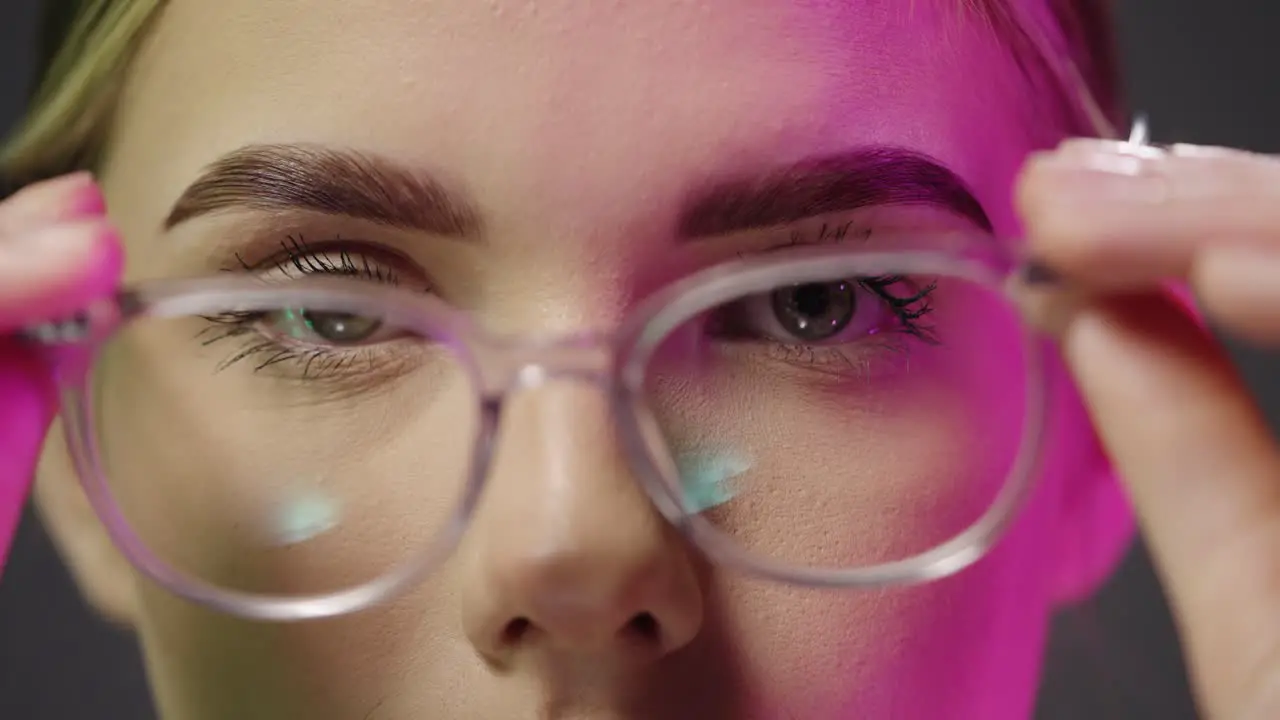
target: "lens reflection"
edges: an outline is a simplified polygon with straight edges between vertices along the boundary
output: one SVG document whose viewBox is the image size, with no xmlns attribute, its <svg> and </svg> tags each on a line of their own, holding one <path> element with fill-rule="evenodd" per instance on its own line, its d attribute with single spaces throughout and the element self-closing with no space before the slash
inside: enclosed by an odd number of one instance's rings
<svg viewBox="0 0 1280 720">
<path fill-rule="evenodd" d="M 990 507 L 1008 479 L 1023 438 L 1027 396 L 1026 341 L 1016 310 L 999 293 L 960 277 L 850 272 L 833 277 L 836 267 L 738 296 L 697 312 L 669 332 L 648 363 L 644 399 L 661 438 L 652 450 L 662 455 L 686 507 L 755 556 L 807 568 L 851 569 L 909 558 L 939 546 L 973 525 Z"/>
<path fill-rule="evenodd" d="M 354 588 L 381 577 L 429 549 L 457 508 L 477 427 L 476 401 L 466 371 L 445 343 L 392 327 L 381 318 L 330 307 L 318 309 L 282 307 L 202 316 L 138 319 L 105 345 L 89 379 L 101 466 L 112 494 L 132 530 L 154 555 L 180 573 L 223 589 L 262 595 L 314 595 Z"/>
</svg>

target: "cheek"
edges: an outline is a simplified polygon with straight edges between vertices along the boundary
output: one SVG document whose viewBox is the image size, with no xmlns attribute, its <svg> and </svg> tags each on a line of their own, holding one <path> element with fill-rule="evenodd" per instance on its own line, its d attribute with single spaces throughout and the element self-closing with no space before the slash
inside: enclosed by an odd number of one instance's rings
<svg viewBox="0 0 1280 720">
<path fill-rule="evenodd" d="M 855 568 L 908 559 L 933 549 L 973 526 L 1009 485 L 1025 436 L 1029 394 L 1023 332 L 1013 309 L 992 292 L 954 283 L 940 287 L 934 298 L 935 309 L 921 323 L 922 338 L 894 331 L 837 346 L 780 348 L 757 343 L 724 343 L 714 349 L 665 348 L 652 372 L 648 395 L 666 440 L 682 461 L 684 490 L 692 508 L 709 508 L 700 516 L 759 558 L 810 567 Z"/>
<path fill-rule="evenodd" d="M 346 387 L 339 371 L 310 366 L 287 360 L 265 368 L 262 354 L 244 354 L 257 340 L 208 335 L 206 325 L 166 321 L 139 326 L 111 344 L 100 358 L 90 384 L 104 474 L 125 520 L 147 551 L 183 575 L 230 590 L 271 595 L 320 594 L 352 589 L 411 563 L 424 561 L 456 508 L 475 431 L 475 401 L 460 369 L 437 356 L 422 356 L 412 373 L 375 373 L 381 384 Z M 364 717 L 406 673 L 431 688 L 452 686 L 467 672 L 484 672 L 459 637 L 455 569 L 450 565 L 391 604 L 334 620 L 279 624 L 242 621 L 188 604 L 151 584 L 142 585 L 142 636 L 160 704 L 175 717 L 217 720 L 228 717 Z M 431 716 L 442 699 L 436 695 L 417 715 Z M 412 691 L 405 703 L 435 694 Z M 471 693 L 442 693 L 447 702 Z"/>
<path fill-rule="evenodd" d="M 662 350 L 649 387 L 649 398 L 667 440 L 685 461 L 685 484 L 713 479 L 717 493 L 694 487 L 691 501 L 709 506 L 701 517 L 758 557 L 800 565 L 844 568 L 906 559 L 938 546 L 974 524 L 1006 486 L 1025 439 L 1024 424 L 1032 407 L 1024 332 L 1015 310 L 996 293 L 952 283 L 939 288 L 931 321 L 935 343 L 909 337 L 874 339 L 848 351 L 846 363 L 824 365 L 814 353 L 779 354 L 747 349 L 711 353 L 675 342 Z M 919 588 L 873 592 L 809 591 L 747 581 L 728 581 L 720 618 L 748 677 L 763 678 L 753 689 L 756 704 L 805 717 L 836 717 L 845 707 L 873 717 L 1024 717 L 1036 682 L 1049 603 L 1045 585 L 1051 565 L 1045 558 L 1055 526 L 1052 489 L 1035 494 L 1025 514 L 989 556 L 960 574 Z"/>
<path fill-rule="evenodd" d="M 1059 528 L 1061 478 L 1054 476 L 1043 479 L 1006 536 L 979 562 L 956 575 L 922 586 L 872 592 L 812 591 L 740 579 L 727 580 L 714 622 L 721 622 L 744 675 L 754 680 L 747 691 L 756 707 L 771 709 L 777 717 L 917 717 L 1029 717 L 1039 679 L 1049 619 L 1054 609 L 1052 594 L 1055 541 Z"/>
<path fill-rule="evenodd" d="M 1045 551 L 1048 533 L 1045 515 L 1020 524 L 1009 539 L 981 562 L 958 575 L 926 586 L 869 593 L 806 591 L 741 580 L 727 588 L 722 621 L 743 675 L 752 679 L 745 691 L 754 707 L 771 709 L 775 717 L 922 717 L 1027 717 L 1035 694 L 1051 606 L 1046 589 Z"/>
<path fill-rule="evenodd" d="M 229 590 L 279 596 L 323 594 L 353 589 L 424 558 L 449 524 L 465 482 L 477 425 L 476 404 L 464 372 L 437 346 L 414 347 L 410 359 L 393 360 L 372 355 L 314 357 L 263 347 L 263 336 L 255 332 L 241 333 L 201 319 L 147 321 L 112 343 L 99 361 L 91 384 L 104 476 L 129 525 L 149 551 L 183 575 Z"/>
<path fill-rule="evenodd" d="M 392 603 L 341 618 L 315 622 L 273 624 L 242 621 L 189 605 L 159 589 L 147 588 L 142 595 L 143 611 L 139 631 L 151 680 L 163 715 L 198 720 L 224 720 L 231 717 L 312 718 L 366 718 L 379 703 L 395 708 L 394 717 L 475 717 L 480 703 L 510 699 L 478 690 L 493 681 L 488 671 L 458 633 L 457 579 L 447 567 L 428 582 Z M 480 716 L 500 717 L 511 708 L 494 707 Z"/>
</svg>

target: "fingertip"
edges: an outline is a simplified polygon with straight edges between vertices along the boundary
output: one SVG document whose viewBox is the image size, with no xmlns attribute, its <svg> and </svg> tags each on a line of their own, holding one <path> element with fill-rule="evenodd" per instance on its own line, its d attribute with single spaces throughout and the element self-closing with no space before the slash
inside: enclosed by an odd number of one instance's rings
<svg viewBox="0 0 1280 720">
<path fill-rule="evenodd" d="M 86 171 L 81 171 L 24 187 L 12 196 L 0 203 L 0 242 L 11 242 L 20 239 L 22 234 L 54 224 L 104 216 L 106 209 L 105 197 L 92 174 Z"/>
<path fill-rule="evenodd" d="M 1044 267 L 1051 267 L 1062 273 L 1078 274 L 1097 264 L 1101 248 L 1097 238 L 1093 237 L 1070 204 L 1063 202 L 1063 173 L 1062 162 L 1055 154 L 1042 152 L 1031 156 L 1018 177 L 1015 192 L 1015 204 L 1026 233 L 1027 253 L 1038 259 Z"/>
<path fill-rule="evenodd" d="M 94 300 L 114 292 L 123 266 L 123 253 L 117 230 L 105 219 L 93 219 L 56 226 L 34 234 L 20 245 L 0 246 L 0 327 L 14 327 L 50 320 L 75 312 Z"/>
<path fill-rule="evenodd" d="M 79 170 L 25 185 L 19 188 L 9 199 L 16 208 L 20 203 L 34 202 L 40 198 L 55 197 L 71 193 L 79 188 L 95 183 L 93 174 L 86 170 Z"/>
<path fill-rule="evenodd" d="M 64 220 L 71 220 L 100 217 L 106 214 L 106 201 L 104 193 L 92 176 L 87 173 L 74 190 L 70 192 Z"/>
<path fill-rule="evenodd" d="M 1025 229 L 1028 253 L 1082 284 L 1113 289 L 1147 289 L 1157 280 L 1185 275 L 1191 259 L 1190 244 L 1172 237 L 1170 233 L 1153 230 L 1168 198 L 1166 173 L 1151 170 L 1165 154 L 1154 149 L 1131 154 L 1124 143 L 1101 143 L 1092 140 L 1069 143 L 1054 151 L 1032 154 L 1019 177 L 1015 201 Z"/>
<path fill-rule="evenodd" d="M 1202 254 L 1192 272 L 1192 282 L 1208 312 L 1223 329 L 1242 340 L 1270 347 L 1280 345 L 1280 254 L 1274 250 L 1248 246 L 1217 247 Z"/>
<path fill-rule="evenodd" d="M 1049 153 L 1041 151 L 1030 154 L 1015 176 L 1013 187 L 1013 196 L 1014 206 L 1018 213 L 1026 217 L 1035 217 L 1040 204 L 1039 187 L 1036 180 L 1043 172 L 1043 166 L 1048 160 Z"/>
</svg>

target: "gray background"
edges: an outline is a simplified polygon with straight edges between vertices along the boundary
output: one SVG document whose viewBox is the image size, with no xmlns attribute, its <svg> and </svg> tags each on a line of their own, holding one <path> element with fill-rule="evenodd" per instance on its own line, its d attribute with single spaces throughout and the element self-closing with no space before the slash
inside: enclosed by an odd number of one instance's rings
<svg viewBox="0 0 1280 720">
<path fill-rule="evenodd" d="M 1274 33 L 1280 25 L 1280 3 L 1255 0 L 1118 0 L 1122 50 L 1132 108 L 1150 113 L 1156 140 L 1227 144 L 1268 152 L 1280 152 L 1280 83 Z M 0 718 L 7 720 L 150 720 L 152 716 L 136 651 L 130 638 L 89 617 L 36 521 L 29 515 L 22 527 L 7 571 L 0 583 Z M 1141 550 L 1137 549 L 1102 596 L 1061 618 L 1053 638 L 1039 716 L 1044 720 L 1104 720 L 1108 718 L 1176 720 L 1193 717 L 1178 649 L 1158 586 Z M 5 0 L 0 10 L 0 131 L 8 127 L 19 112 L 28 85 L 36 34 L 37 0 Z M 1273 427 L 1280 427 L 1280 364 L 1275 357 L 1241 348 L 1238 353 L 1243 372 L 1265 402 Z"/>
</svg>

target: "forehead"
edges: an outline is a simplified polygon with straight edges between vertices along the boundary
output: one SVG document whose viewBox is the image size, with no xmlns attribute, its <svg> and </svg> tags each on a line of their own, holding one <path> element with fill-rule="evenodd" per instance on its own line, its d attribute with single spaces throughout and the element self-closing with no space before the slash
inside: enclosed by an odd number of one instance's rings
<svg viewBox="0 0 1280 720">
<path fill-rule="evenodd" d="M 652 0 L 641 3 L 542 0 L 177 0 L 168 6 L 134 74 L 121 125 L 146 127 L 144 148 L 180 184 L 219 154 L 256 142 L 319 142 L 356 147 L 451 172 L 557 189 L 544 178 L 521 177 L 553 167 L 599 182 L 625 169 L 631 178 L 790 162 L 806 155 L 869 143 L 904 145 L 937 156 L 980 188 L 987 174 L 1004 172 L 1024 152 L 1026 85 L 998 39 L 949 0 Z M 566 182 L 563 193 L 581 192 Z"/>
</svg>

